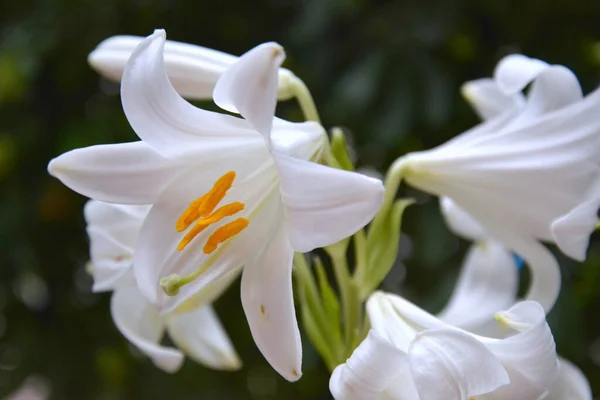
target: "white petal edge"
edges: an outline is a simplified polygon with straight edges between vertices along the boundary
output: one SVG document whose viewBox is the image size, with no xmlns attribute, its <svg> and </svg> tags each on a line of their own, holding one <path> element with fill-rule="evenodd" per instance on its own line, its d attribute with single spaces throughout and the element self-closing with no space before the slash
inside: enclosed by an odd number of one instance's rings
<svg viewBox="0 0 600 400">
<path fill-rule="evenodd" d="M 505 112 L 513 108 L 521 108 L 525 102 L 524 96 L 520 93 L 508 95 L 500 90 L 495 80 L 488 78 L 483 78 L 464 83 L 461 88 L 461 92 L 463 96 L 469 103 L 473 107 L 475 111 L 482 120 L 487 120 L 500 115 Z"/>
<path fill-rule="evenodd" d="M 123 336 L 150 358 L 156 366 L 166 372 L 173 373 L 179 370 L 184 360 L 183 353 L 173 348 L 161 346 L 159 343 L 164 331 L 164 324 L 155 308 L 142 297 L 133 282 L 123 282 L 123 284 L 115 290 L 111 298 L 111 313 L 116 326 Z"/>
<path fill-rule="evenodd" d="M 586 259 L 586 254 L 589 243 L 590 236 L 596 229 L 598 221 L 597 213 L 600 206 L 600 180 L 598 180 L 590 189 L 586 199 L 578 206 L 565 215 L 555 220 L 551 226 L 551 231 L 554 241 L 562 252 L 568 256 L 578 261 L 582 262 Z"/>
<path fill-rule="evenodd" d="M 305 252 L 332 244 L 350 236 L 363 227 L 373 218 L 383 202 L 384 187 L 381 181 L 360 174 L 327 167 L 316 163 L 295 159 L 285 155 L 273 153 L 280 177 L 280 191 L 282 200 L 285 205 L 285 211 L 291 245 L 297 252 Z"/>
<path fill-rule="evenodd" d="M 467 253 L 457 283 L 449 301 L 444 308 L 437 316 L 443 321 L 451 325 L 472 331 L 478 327 L 492 320 L 496 312 L 512 306 L 516 300 L 518 289 L 518 272 L 512 254 L 505 249 L 500 243 L 490 240 L 474 244 Z"/>
<path fill-rule="evenodd" d="M 439 201 L 442 214 L 449 228 L 456 234 L 466 239 L 475 241 L 487 238 L 488 235 L 480 223 L 460 207 L 450 198 L 446 196 L 441 196 Z"/>
<path fill-rule="evenodd" d="M 241 362 L 231 342 L 214 309 L 210 306 L 202 306 L 187 310 L 177 310 L 166 317 L 166 325 L 169 336 L 177 346 L 181 350 L 190 358 L 210 368 L 222 370 L 235 370 L 241 368 Z"/>
<path fill-rule="evenodd" d="M 241 152 L 254 144 L 264 146 L 264 142 L 259 134 L 255 132 L 247 122 L 234 116 L 207 111 L 196 107 L 189 103 L 176 92 L 168 79 L 163 58 L 166 35 L 164 30 L 158 30 L 139 44 L 133 52 L 124 71 L 121 86 L 121 97 L 123 108 L 129 123 L 138 136 L 166 158 L 187 157 L 197 161 L 201 151 L 204 157 L 216 157 L 232 156 L 234 152 Z"/>
<path fill-rule="evenodd" d="M 278 373 L 289 381 L 297 381 L 301 376 L 302 346 L 296 317 L 292 289 L 292 264 L 293 250 L 288 241 L 283 221 L 279 221 L 275 227 L 270 242 L 266 243 L 264 248 L 258 251 L 255 259 L 246 262 L 243 271 L 241 285 L 241 299 L 252 336 L 257 346 L 265 358 Z"/>
<path fill-rule="evenodd" d="M 213 99 L 218 106 L 228 111 L 240 113 L 265 139 L 269 143 L 274 114 L 277 101 L 277 72 L 285 57 L 285 52 L 281 46 L 273 42 L 269 42 L 257 46 L 241 56 L 238 61 L 228 68 L 220 78 L 216 84 L 213 95 Z"/>
<path fill-rule="evenodd" d="M 375 331 L 371 330 L 368 335 L 354 351 L 347 361 L 335 368 L 330 378 L 329 387 L 335 400 L 353 400 L 376 399 L 403 373 L 408 373 L 407 354 L 401 351 L 378 335 Z M 403 389 L 408 391 L 408 387 Z"/>
<path fill-rule="evenodd" d="M 494 73 L 494 77 L 499 89 L 507 95 L 511 95 L 521 91 L 536 77 L 549 66 L 546 62 L 519 54 L 511 54 L 500 60 L 495 69 Z"/>
<path fill-rule="evenodd" d="M 459 400 L 492 392 L 500 387 L 509 383 L 508 374 L 500 362 L 486 346 L 471 336 L 458 330 L 446 329 L 437 330 L 433 329 L 420 333 L 412 343 L 409 353 L 411 372 L 420 396 L 420 400 Z"/>
<path fill-rule="evenodd" d="M 99 145 L 73 150 L 65 153 L 50 161 L 48 168 L 49 173 L 71 189 L 87 197 L 97 200 L 111 203 L 132 204 L 152 204 L 157 198 L 166 184 L 180 171 L 180 163 L 164 158 L 151 147 L 140 141 L 127 143 Z"/>
<path fill-rule="evenodd" d="M 580 369 L 576 365 L 561 357 L 559 357 L 560 369 L 560 374 L 557 381 L 555 383 L 551 388 L 548 397 L 544 400 L 592 400 L 593 395 L 591 390 L 590 383 Z"/>
</svg>

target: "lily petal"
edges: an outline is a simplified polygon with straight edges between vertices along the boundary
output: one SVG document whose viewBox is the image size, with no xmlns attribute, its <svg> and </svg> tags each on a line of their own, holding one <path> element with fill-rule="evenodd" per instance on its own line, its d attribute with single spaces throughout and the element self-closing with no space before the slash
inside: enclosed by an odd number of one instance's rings
<svg viewBox="0 0 600 400">
<path fill-rule="evenodd" d="M 216 82 L 225 69 L 236 61 L 238 57 L 218 51 L 181 42 L 167 41 L 165 48 L 165 63 L 169 78 L 178 92 L 183 96 L 193 99 L 210 99 Z M 88 63 L 98 72 L 107 78 L 116 82 L 120 81 L 126 64 L 135 48 L 143 41 L 145 37 L 121 35 L 105 39 L 88 55 Z"/>
<path fill-rule="evenodd" d="M 214 310 L 211 306 L 194 307 L 190 310 L 178 310 L 168 316 L 166 324 L 169 336 L 177 346 L 190 358 L 210 368 L 222 370 L 235 370 L 241 368 L 241 362 L 227 334 Z"/>
<path fill-rule="evenodd" d="M 149 206 L 132 206 L 112 204 L 91 200 L 86 203 L 84 210 L 84 214 L 87 224 L 87 232 L 90 239 L 90 257 L 94 282 L 92 290 L 95 292 L 113 290 L 117 284 L 131 268 L 135 243 L 143 221 L 149 210 Z"/>
<path fill-rule="evenodd" d="M 281 46 L 273 42 L 269 42 L 258 46 L 241 56 L 237 62 L 227 69 L 218 81 L 215 87 L 213 97 L 216 104 L 227 111 L 239 113 L 263 136 L 268 144 L 277 101 L 278 70 L 285 58 L 285 52 Z"/>
<path fill-rule="evenodd" d="M 168 79 L 164 64 L 164 48 L 166 37 L 164 30 L 158 30 L 143 41 L 133 52 L 123 74 L 121 89 L 121 96 L 123 108 L 129 122 L 136 134 L 163 156 L 170 158 L 185 155 L 197 161 L 200 150 L 205 158 L 214 159 L 246 150 L 254 145 L 264 146 L 264 142 L 245 120 L 228 115 L 202 110 L 185 101 L 175 90 Z"/>
<path fill-rule="evenodd" d="M 297 323 L 292 290 L 292 260 L 294 252 L 285 233 L 284 221 L 278 221 L 273 228 L 272 239 L 257 254 L 255 258 L 245 264 L 242 276 L 241 287 L 241 297 L 242 303 L 254 341 L 265 358 L 277 372 L 289 381 L 297 381 L 301 376 L 302 347 L 300 335 Z"/>
<path fill-rule="evenodd" d="M 583 262 L 586 257 L 586 253 L 589 243 L 590 235 L 596 230 L 598 218 L 597 213 L 600 206 L 600 180 L 598 180 L 590 189 L 586 197 L 587 199 L 568 213 L 554 221 L 551 226 L 551 230 L 554 241 L 564 254 L 578 261 Z"/>
<path fill-rule="evenodd" d="M 520 93 L 516 93 L 511 95 L 502 92 L 494 79 L 486 78 L 466 82 L 461 88 L 461 92 L 463 96 L 471 105 L 482 120 L 487 120 L 498 116 L 512 108 L 521 107 L 525 102 L 524 96 Z"/>
<path fill-rule="evenodd" d="M 496 318 L 502 323 L 509 327 L 518 331 L 516 335 L 497 341 L 485 344 L 505 365 L 509 365 L 533 384 L 540 388 L 549 388 L 558 376 L 559 370 L 554 339 L 545 318 L 545 311 L 537 302 L 526 301 L 517 304 L 507 311 L 498 313 Z"/>
<path fill-rule="evenodd" d="M 509 307 L 515 303 L 518 289 L 518 271 L 515 267 L 512 254 L 496 241 L 485 241 L 472 246 L 467 254 L 457 283 L 450 299 L 442 311 L 438 314 L 438 318 L 447 323 L 461 328 L 471 330 L 491 320 L 497 311 Z"/>
<path fill-rule="evenodd" d="M 163 157 L 144 142 L 139 141 L 128 143 L 92 146 L 85 148 L 72 150 L 52 160 L 48 166 L 48 170 L 51 175 L 59 179 L 67 186 L 78 193 L 96 200 L 113 203 L 130 204 L 152 204 L 162 191 L 164 187 L 181 169 L 180 163 Z"/>
<path fill-rule="evenodd" d="M 328 139 L 324 128 L 318 122 L 310 121 L 299 123 L 294 123 L 277 118 L 273 120 L 273 129 L 270 137 L 272 151 L 285 154 L 298 159 L 315 161 L 319 159 L 323 149 Z"/>
<path fill-rule="evenodd" d="M 305 252 L 332 244 L 350 236 L 363 227 L 372 219 L 382 204 L 384 189 L 381 181 L 359 174 L 323 166 L 319 164 L 291 158 L 282 154 L 273 154 L 280 175 L 280 193 L 286 208 L 286 215 L 291 246 L 298 252 Z"/>
<path fill-rule="evenodd" d="M 165 47 L 165 63 L 168 76 L 174 87 L 182 96 L 191 99 L 204 100 L 211 99 L 214 87 L 221 74 L 231 65 L 237 61 L 238 57 L 229 54 L 204 47 L 180 42 L 167 40 Z M 120 81 L 126 64 L 134 50 L 144 38 L 139 36 L 120 35 L 110 37 L 102 41 L 88 56 L 88 62 L 93 69 L 106 78 L 116 82 Z M 290 86 L 295 76 L 292 72 L 284 68 L 279 68 L 279 100 L 286 100 L 293 96 L 290 90 Z"/>
<path fill-rule="evenodd" d="M 154 307 L 143 298 L 136 288 L 135 284 L 132 280 L 122 283 L 114 292 L 111 299 L 111 313 L 115 324 L 119 331 L 133 344 L 150 357 L 155 365 L 166 372 L 175 373 L 181 366 L 185 357 L 181 352 L 173 348 L 162 346 L 159 343 L 164 332 L 164 325 Z"/>
<path fill-rule="evenodd" d="M 371 330 L 366 338 L 354 351 L 348 360 L 343 364 L 335 368 L 330 379 L 329 388 L 335 400 L 351 400 L 378 399 L 383 392 L 398 379 L 402 379 L 404 375 L 409 374 L 407 355 L 380 337 L 375 331 Z M 412 399 L 419 400 L 413 384 L 401 389 L 405 393 L 411 391 L 412 397 L 403 396 L 394 398 L 405 400 Z M 404 381 L 411 383 L 410 379 Z"/>
<path fill-rule="evenodd" d="M 462 237 L 469 240 L 476 241 L 487 238 L 488 236 L 481 224 L 456 204 L 453 200 L 443 195 L 440 199 L 440 207 L 443 216 L 447 224 L 453 232 Z"/>
<path fill-rule="evenodd" d="M 572 400 L 592 400 L 592 393 L 589 382 L 578 367 L 566 359 L 559 357 L 560 369 L 560 374 L 558 379 L 552 387 L 548 397 L 544 400 L 563 400 L 567 399 Z"/>
<path fill-rule="evenodd" d="M 508 374 L 500 362 L 486 346 L 471 336 L 457 330 L 443 329 L 441 330 L 429 330 L 418 334 L 410 349 L 410 368 L 421 400 L 435 400 L 439 399 L 462 400 L 468 397 L 489 393 L 510 382 Z"/>
<path fill-rule="evenodd" d="M 520 54 L 512 54 L 503 58 L 497 65 L 494 74 L 494 78 L 499 89 L 503 92 L 508 95 L 514 94 L 521 91 L 543 71 L 549 67 L 547 63 L 538 59 L 530 58 Z"/>
</svg>

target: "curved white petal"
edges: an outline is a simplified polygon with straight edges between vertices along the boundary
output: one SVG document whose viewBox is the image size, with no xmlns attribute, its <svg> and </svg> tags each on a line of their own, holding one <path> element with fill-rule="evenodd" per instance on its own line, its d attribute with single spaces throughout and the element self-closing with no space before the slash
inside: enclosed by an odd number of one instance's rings
<svg viewBox="0 0 600 400">
<path fill-rule="evenodd" d="M 560 373 L 558 378 L 551 388 L 548 397 L 544 400 L 592 400 L 592 393 L 589 382 L 578 367 L 566 359 L 559 357 L 560 367 Z"/>
<path fill-rule="evenodd" d="M 254 253 L 262 241 L 268 240 L 264 232 L 268 227 L 267 222 L 272 218 L 280 218 L 266 202 L 269 196 L 276 200 L 276 170 L 267 150 L 265 146 L 260 152 L 249 151 L 242 157 L 226 157 L 218 163 L 211 162 L 192 164 L 189 170 L 172 182 L 154 204 L 141 229 L 139 241 L 134 258 L 134 272 L 141 291 L 147 299 L 158 306 L 162 313 L 168 313 L 190 297 L 219 278 L 237 270 L 248 256 Z M 210 225 L 193 239 L 184 249 L 178 251 L 178 245 L 191 228 L 180 232 L 176 230 L 176 223 L 181 215 L 194 201 L 210 191 L 216 181 L 230 171 L 236 172 L 233 183 L 223 199 L 219 202 L 218 207 L 240 201 L 244 206 L 243 210 Z M 221 226 L 238 218 L 246 218 L 250 223 L 244 230 L 221 245 L 217 250 L 207 254 L 203 249 L 208 238 Z M 167 296 L 159 286 L 160 279 L 175 274 L 182 277 L 202 271 L 197 278 L 182 287 L 177 296 Z"/>
<path fill-rule="evenodd" d="M 498 63 L 494 72 L 494 78 L 499 89 L 503 92 L 508 95 L 514 94 L 521 91 L 543 71 L 550 66 L 541 60 L 530 58 L 520 54 L 512 54 L 505 57 Z"/>
<path fill-rule="evenodd" d="M 169 315 L 166 320 L 167 330 L 171 339 L 188 357 L 206 366 L 214 369 L 231 370 L 240 369 L 241 362 L 227 334 L 214 310 L 211 306 L 202 306 L 194 307 L 190 310 L 185 309 L 177 310 Z M 185 303 L 181 306 L 185 307 Z"/>
<path fill-rule="evenodd" d="M 476 241 L 487 238 L 488 236 L 481 224 L 456 204 L 453 200 L 446 196 L 442 196 L 439 201 L 442 214 L 447 224 L 452 231 L 466 239 Z"/>
<path fill-rule="evenodd" d="M 545 318 L 545 313 L 540 304 L 530 301 L 526 301 L 517 304 L 507 311 L 498 313 L 497 320 L 520 333 L 502 340 L 486 343 L 487 347 L 501 360 L 503 364 L 512 368 L 537 387 L 546 390 L 553 384 L 559 373 L 559 364 L 557 358 L 554 339 Z"/>
<path fill-rule="evenodd" d="M 295 159 L 282 154 L 273 154 L 279 172 L 281 198 L 286 207 L 285 213 L 289 232 L 290 242 L 295 251 L 304 252 L 329 245 L 350 236 L 363 227 L 372 219 L 382 204 L 384 189 L 381 181 L 356 173 L 326 167 L 316 163 Z"/>
<path fill-rule="evenodd" d="M 496 81 L 490 78 L 483 78 L 464 83 L 461 88 L 461 92 L 463 96 L 475 110 L 482 120 L 487 120 L 496 117 L 513 108 L 520 108 L 525 102 L 524 96 L 520 93 L 516 93 L 511 95 L 507 94 L 500 90 Z"/>
<path fill-rule="evenodd" d="M 277 118 L 273 120 L 273 129 L 271 135 L 271 149 L 275 152 L 285 154 L 298 159 L 315 161 L 319 158 L 327 140 L 327 135 L 324 128 L 318 122 L 309 121 L 301 123 L 294 123 Z"/>
<path fill-rule="evenodd" d="M 119 281 L 131 268 L 135 244 L 143 221 L 149 210 L 149 206 L 119 205 L 90 200 L 86 204 L 84 208 L 84 214 L 87 224 L 87 231 L 90 241 L 90 260 L 92 264 L 92 273 L 94 281 L 93 288 L 94 292 L 112 290 Z"/>
<path fill-rule="evenodd" d="M 486 346 L 471 336 L 457 330 L 443 329 L 441 330 L 429 330 L 418 334 L 410 349 L 409 356 L 411 371 L 414 380 L 421 400 L 436 400 L 440 399 L 459 400 L 492 392 L 498 388 L 509 383 L 508 374 L 500 362 Z"/>
<path fill-rule="evenodd" d="M 581 261 L 585 261 L 590 236 L 596 229 L 598 219 L 597 215 L 600 204 L 600 179 L 592 185 L 584 201 L 568 213 L 554 221 L 551 226 L 551 230 L 554 241 L 563 253 L 576 260 Z"/>
<path fill-rule="evenodd" d="M 237 60 L 235 56 L 199 46 L 173 41 L 167 41 L 165 48 L 165 63 L 168 75 L 174 87 L 182 96 L 194 99 L 211 99 L 212 91 L 217 80 L 226 69 Z M 144 38 L 137 36 L 120 35 L 111 37 L 102 41 L 88 56 L 88 63 L 99 73 L 109 79 L 119 82 L 126 64 L 133 51 Z"/>
<path fill-rule="evenodd" d="M 438 318 L 447 323 L 461 328 L 471 330 L 493 319 L 495 313 L 512 305 L 516 300 L 518 288 L 518 272 L 511 253 L 506 250 L 500 243 L 491 240 L 474 244 L 467 254 L 457 283 L 450 299 L 442 311 L 438 314 Z"/>
<path fill-rule="evenodd" d="M 245 264 L 242 276 L 241 289 L 241 297 L 243 306 L 254 341 L 261 352 L 266 359 L 276 371 L 289 381 L 297 381 L 301 376 L 302 353 L 301 340 L 296 318 L 292 289 L 292 260 L 294 252 L 287 238 L 284 221 L 277 221 L 272 228 L 273 232 L 269 242 L 258 252 L 255 258 Z"/>
<path fill-rule="evenodd" d="M 157 30 L 154 34 L 143 40 L 133 52 L 124 71 L 121 87 L 121 97 L 124 111 L 131 126 L 138 136 L 165 157 L 186 156 L 197 161 L 199 150 L 206 157 L 221 157 L 242 151 L 252 146 L 264 146 L 261 136 L 256 133 L 246 121 L 229 115 L 202 110 L 185 101 L 175 90 L 168 79 L 164 64 L 163 56 L 166 37 L 164 30 Z"/>
<path fill-rule="evenodd" d="M 273 42 L 269 42 L 260 45 L 242 55 L 237 62 L 227 69 L 218 81 L 215 87 L 213 97 L 216 104 L 227 111 L 240 113 L 264 137 L 268 144 L 277 100 L 278 70 L 285 58 L 285 52 L 281 46 Z"/>
<path fill-rule="evenodd" d="M 400 351 L 408 352 L 411 343 L 414 339 L 418 331 L 416 325 L 412 325 L 399 314 L 388 296 L 393 296 L 380 292 L 376 292 L 370 296 L 367 302 L 366 307 L 367 312 L 372 329 L 375 332 L 385 340 L 397 347 Z"/>
<path fill-rule="evenodd" d="M 348 360 L 333 371 L 329 384 L 330 390 L 335 400 L 351 400 L 378 399 L 389 386 L 393 385 L 395 380 L 404 378 L 405 373 L 410 376 L 407 359 L 407 354 L 399 350 L 379 336 L 375 331 L 371 330 L 366 338 L 354 351 Z M 399 397 L 400 393 L 394 393 L 396 398 L 404 400 L 413 399 L 418 400 L 414 386 L 400 388 L 407 395 Z M 404 379 L 410 383 L 411 379 Z"/>
<path fill-rule="evenodd" d="M 155 365 L 165 371 L 172 373 L 177 371 L 182 365 L 184 357 L 181 352 L 173 348 L 163 346 L 159 344 L 164 331 L 164 325 L 155 308 L 143 298 L 136 288 L 135 283 L 127 281 L 121 284 L 114 292 L 111 299 L 111 313 L 115 324 L 119 331 L 133 344 L 149 357 L 150 357 Z"/>
<path fill-rule="evenodd" d="M 107 202 L 127 204 L 150 204 L 154 202 L 164 187 L 180 170 L 180 164 L 175 161 L 169 160 L 161 156 L 149 146 L 142 141 L 128 143 L 93 146 L 69 151 L 50 161 L 48 168 L 49 173 L 71 189 L 83 195 L 93 199 Z"/>
<path fill-rule="evenodd" d="M 522 109 L 522 113 L 511 123 L 516 127 L 529 123 L 537 118 L 553 111 L 562 109 L 581 100 L 583 96 L 581 87 L 577 78 L 572 71 L 563 66 L 558 65 L 548 66 L 548 67 L 540 72 L 535 78 L 528 93 L 526 104 Z"/>
<path fill-rule="evenodd" d="M 236 61 L 238 57 L 215 50 L 195 45 L 174 41 L 166 40 L 164 60 L 168 76 L 175 89 L 184 97 L 192 99 L 206 100 L 211 99 L 214 87 L 218 79 L 225 70 Z M 92 68 L 108 79 L 116 82 L 120 81 L 126 64 L 134 50 L 144 38 L 139 36 L 120 35 L 110 37 L 102 41 L 88 56 L 88 62 Z M 292 97 L 290 87 L 295 77 L 292 72 L 284 68 L 279 69 L 279 99 L 284 100 Z"/>
</svg>

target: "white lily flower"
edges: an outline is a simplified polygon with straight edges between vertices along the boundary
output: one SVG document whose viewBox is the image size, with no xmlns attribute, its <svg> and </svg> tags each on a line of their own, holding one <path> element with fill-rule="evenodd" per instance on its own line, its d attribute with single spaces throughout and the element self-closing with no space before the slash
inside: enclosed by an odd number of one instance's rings
<svg viewBox="0 0 600 400">
<path fill-rule="evenodd" d="M 318 157 L 325 135 L 323 128 L 314 122 L 295 124 L 274 118 L 278 69 L 284 58 L 283 48 L 273 43 L 263 44 L 245 54 L 222 75 L 215 88 L 215 101 L 226 109 L 239 111 L 246 119 L 197 109 L 179 96 L 168 80 L 163 59 L 166 32 L 158 30 L 135 49 L 123 74 L 121 93 L 125 115 L 142 142 L 84 148 L 66 153 L 51 162 L 48 170 L 73 189 L 89 197 L 110 202 L 153 205 L 142 229 L 134 258 L 134 270 L 142 294 L 165 313 L 172 311 L 200 290 L 244 265 L 241 288 L 242 302 L 254 340 L 266 359 L 287 380 L 297 380 L 301 375 L 301 344 L 294 308 L 291 277 L 293 251 L 304 252 L 331 244 L 351 235 L 370 221 L 382 203 L 384 190 L 381 182 L 355 173 L 329 168 L 307 160 Z"/>
<path fill-rule="evenodd" d="M 452 295 L 444 308 L 437 316 L 443 321 L 454 326 L 478 333 L 493 331 L 496 326 L 490 326 L 497 311 L 511 307 L 516 301 L 519 283 L 519 278 L 513 255 L 500 243 L 489 237 L 481 225 L 457 205 L 449 197 L 441 197 L 440 202 L 440 208 L 445 219 L 451 230 L 469 240 L 475 241 L 467 253 Z"/>
<path fill-rule="evenodd" d="M 186 98 L 200 100 L 211 99 L 213 90 L 217 81 L 227 68 L 236 62 L 239 57 L 200 46 L 170 40 L 165 43 L 164 62 L 170 81 L 179 94 Z M 126 65 L 133 51 L 146 38 L 137 36 L 119 35 L 110 37 L 102 41 L 88 56 L 88 62 L 92 68 L 104 77 L 115 82 L 120 82 Z M 297 78 L 289 69 L 279 68 L 279 82 L 278 99 L 283 100 L 290 99 L 293 95 L 291 88 Z"/>
<path fill-rule="evenodd" d="M 494 400 L 498 399 L 522 400 L 541 399 L 547 395 L 559 373 L 559 369 L 553 337 L 545 320 L 544 310 L 539 304 L 530 301 L 519 303 L 507 311 L 498 314 L 497 319 L 503 324 L 514 331 L 513 335 L 502 339 L 479 336 L 447 324 L 409 302 L 395 295 L 376 293 L 368 301 L 367 308 L 373 330 L 346 363 L 339 366 L 334 370 L 330 382 L 330 389 L 336 399 L 344 399 L 455 400 Z"/>
<path fill-rule="evenodd" d="M 94 280 L 94 291 L 114 290 L 111 300 L 111 313 L 116 326 L 125 337 L 152 360 L 156 366 L 167 372 L 176 372 L 181 366 L 186 355 L 201 364 L 214 369 L 239 369 L 241 363 L 229 338 L 212 307 L 208 304 L 228 286 L 232 279 L 220 281 L 217 287 L 202 292 L 167 315 L 160 317 L 157 308 L 142 296 L 133 277 L 132 264 L 136 242 L 144 219 L 150 210 L 150 206 L 142 206 L 111 204 L 90 200 L 86 205 L 84 210 L 90 242 L 91 263 Z M 166 329 L 177 348 L 162 346 L 160 342 Z"/>
<path fill-rule="evenodd" d="M 526 298 L 538 301 L 548 310 L 552 307 L 560 288 L 560 274 L 557 263 L 552 255 L 539 241 L 556 241 L 563 252 L 576 259 L 584 259 L 588 238 L 596 222 L 596 212 L 600 198 L 600 115 L 596 112 L 600 104 L 600 89 L 582 99 L 580 84 L 571 71 L 561 66 L 551 65 L 521 56 L 509 56 L 496 69 L 496 82 L 504 93 L 517 93 L 533 80 L 525 105 L 510 109 L 432 150 L 409 154 L 405 157 L 403 167 L 404 177 L 409 184 L 432 194 L 449 197 L 479 222 L 490 236 L 524 258 L 532 272 L 532 283 Z M 565 232 L 576 235 L 576 240 L 555 239 Z"/>
</svg>

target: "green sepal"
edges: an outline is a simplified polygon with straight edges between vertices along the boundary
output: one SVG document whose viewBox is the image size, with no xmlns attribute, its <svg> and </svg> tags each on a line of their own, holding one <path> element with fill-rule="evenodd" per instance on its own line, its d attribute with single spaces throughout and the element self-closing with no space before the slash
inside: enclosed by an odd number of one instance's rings
<svg viewBox="0 0 600 400">
<path fill-rule="evenodd" d="M 341 128 L 335 127 L 331 129 L 331 151 L 333 155 L 340 165 L 342 169 L 349 171 L 354 171 L 354 166 L 349 155 L 347 146 L 345 136 Z"/>
<path fill-rule="evenodd" d="M 401 199 L 394 202 L 387 215 L 377 219 L 376 223 L 372 224 L 369 229 L 366 240 L 367 256 L 367 268 L 363 275 L 355 277 L 358 285 L 359 283 L 361 290 L 361 299 L 366 299 L 370 294 L 374 290 L 378 287 L 394 265 L 397 257 L 401 227 L 402 217 L 405 209 L 414 203 L 414 199 Z"/>
</svg>

